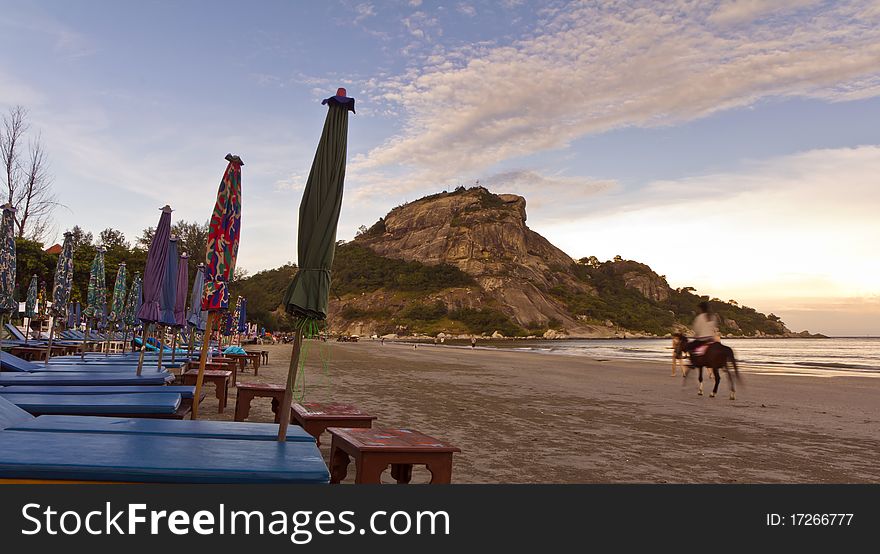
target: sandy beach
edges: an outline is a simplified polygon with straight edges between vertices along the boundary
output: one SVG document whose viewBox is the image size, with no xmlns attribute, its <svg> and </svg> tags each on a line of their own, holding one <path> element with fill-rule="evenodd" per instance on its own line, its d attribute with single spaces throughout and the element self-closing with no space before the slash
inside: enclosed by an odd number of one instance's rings
<svg viewBox="0 0 880 554">
<path fill-rule="evenodd" d="M 573 356 L 440 346 L 373 342 L 347 343 L 307 341 L 306 401 L 349 402 L 378 417 L 375 426 L 409 427 L 447 440 L 463 450 L 454 461 L 453 483 L 847 483 L 880 482 L 880 379 L 864 377 L 822 377 L 744 373 L 735 402 L 728 400 L 728 383 L 722 379 L 717 398 L 707 396 L 713 382 L 707 378 L 705 396 L 696 395 L 697 377 L 671 377 L 669 364 L 639 361 L 599 360 Z M 270 357 L 256 378 L 249 370 L 238 381 L 283 383 L 289 362 L 291 345 L 263 345 Z M 201 404 L 204 419 L 233 419 L 236 390 L 231 388 L 229 406 L 224 414 L 217 414 L 213 389 L 208 385 L 208 398 Z M 273 421 L 268 399 L 253 401 L 249 421 Z M 426 481 L 428 473 L 416 470 L 413 482 Z M 326 460 L 330 440 L 321 447 Z"/>
</svg>

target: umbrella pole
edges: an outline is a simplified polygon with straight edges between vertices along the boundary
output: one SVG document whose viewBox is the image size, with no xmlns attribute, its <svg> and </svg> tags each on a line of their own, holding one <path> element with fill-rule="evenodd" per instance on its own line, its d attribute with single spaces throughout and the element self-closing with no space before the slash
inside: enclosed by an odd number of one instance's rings
<svg viewBox="0 0 880 554">
<path fill-rule="evenodd" d="M 191 360 L 194 347 L 195 338 L 197 327 L 193 327 L 190 331 L 189 337 L 188 352 L 188 358 Z"/>
<path fill-rule="evenodd" d="M 52 347 L 53 337 L 55 318 L 52 316 L 50 324 L 49 337 L 47 347 L 47 351 L 45 360 L 45 364 L 48 365 Z"/>
<path fill-rule="evenodd" d="M 178 336 L 178 329 L 174 326 L 173 331 L 172 352 L 171 363 L 174 364 L 175 362 L 176 353 Z"/>
<path fill-rule="evenodd" d="M 128 330 L 128 326 L 123 323 L 123 335 L 122 354 L 125 354 L 126 348 L 127 336 Z"/>
<path fill-rule="evenodd" d="M 83 340 L 83 346 L 81 352 L 81 360 L 84 360 L 87 343 L 91 330 L 91 318 L 87 318 L 86 331 Z"/>
<path fill-rule="evenodd" d="M 201 397 L 201 391 L 207 359 L 208 350 L 210 345 L 210 337 L 215 311 L 209 311 L 207 318 L 205 331 L 203 335 L 203 340 L 200 355 L 198 375 L 197 375 L 191 419 L 194 420 L 198 418 L 198 410 Z"/>
<path fill-rule="evenodd" d="M 148 325 L 145 321 L 143 324 L 142 345 L 140 351 L 139 360 L 136 375 L 141 376 L 144 359 L 147 341 L 147 329 Z"/>
<path fill-rule="evenodd" d="M 280 409 L 280 414 L 279 431 L 277 440 L 280 442 L 285 442 L 288 425 L 289 425 L 293 391 L 295 385 L 300 356 L 303 337 L 303 331 L 301 325 L 295 333 L 293 347 L 285 392 Z"/>
<path fill-rule="evenodd" d="M 25 318 L 25 324 L 24 322 L 25 330 L 25 345 L 29 344 L 28 343 L 29 334 L 30 330 L 30 318 L 28 317 L 29 318 Z"/>
<path fill-rule="evenodd" d="M 157 369 L 161 370 L 164 350 L 164 337 L 167 330 L 165 324 L 158 327 L 157 340 L 159 351 L 157 365 Z"/>
<path fill-rule="evenodd" d="M 106 342 L 105 343 L 105 356 L 109 356 L 109 351 L 111 339 L 111 333 L 110 329 L 112 329 L 112 324 L 108 325 L 107 338 Z"/>
</svg>

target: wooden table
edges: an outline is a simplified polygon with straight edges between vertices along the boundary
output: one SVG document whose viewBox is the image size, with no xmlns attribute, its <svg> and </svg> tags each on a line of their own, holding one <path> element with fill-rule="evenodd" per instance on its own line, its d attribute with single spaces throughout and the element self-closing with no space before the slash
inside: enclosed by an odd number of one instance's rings
<svg viewBox="0 0 880 554">
<path fill-rule="evenodd" d="M 232 371 L 224 370 L 205 370 L 203 377 L 203 381 L 214 383 L 218 402 L 218 413 L 223 413 L 227 403 L 229 382 L 232 375 Z M 188 371 L 183 374 L 183 385 L 196 385 L 198 374 L 198 369 Z"/>
<path fill-rule="evenodd" d="M 274 422 L 279 424 L 280 418 L 280 412 L 278 408 L 282 403 L 286 386 L 277 384 L 245 383 L 238 383 L 235 411 L 235 421 L 245 421 L 248 416 L 252 399 L 256 397 L 268 397 L 272 399 L 271 404 L 272 411 L 275 415 Z"/>
<path fill-rule="evenodd" d="M 247 352 L 246 356 L 251 363 L 254 369 L 254 375 L 256 376 L 259 368 L 261 364 L 262 356 L 260 352 Z"/>
<path fill-rule="evenodd" d="M 294 403 L 291 407 L 291 419 L 301 426 L 306 432 L 315 437 L 317 445 L 320 446 L 320 435 L 329 427 L 370 428 L 376 417 L 368 414 L 351 405 L 334 403 Z"/>
<path fill-rule="evenodd" d="M 440 440 L 410 429 L 373 429 L 332 427 L 328 429 L 332 437 L 331 450 L 329 463 L 331 476 L 330 484 L 337 484 L 346 478 L 350 457 L 354 458 L 356 467 L 355 484 L 379 484 L 381 475 L 390 463 L 392 476 L 400 485 L 411 482 L 413 464 L 424 464 L 432 474 L 431 484 L 447 484 L 451 482 L 453 454 L 462 450 Z"/>
<path fill-rule="evenodd" d="M 10 353 L 14 356 L 21 358 L 28 361 L 42 361 L 46 360 L 47 351 L 47 347 L 33 347 L 17 346 L 11 348 Z"/>
</svg>

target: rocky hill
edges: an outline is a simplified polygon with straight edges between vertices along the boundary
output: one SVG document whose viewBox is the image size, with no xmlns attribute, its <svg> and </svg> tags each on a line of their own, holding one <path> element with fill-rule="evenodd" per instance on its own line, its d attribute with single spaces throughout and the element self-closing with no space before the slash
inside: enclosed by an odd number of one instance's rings
<svg viewBox="0 0 880 554">
<path fill-rule="evenodd" d="M 494 194 L 480 186 L 432 195 L 395 208 L 368 229 L 364 227 L 354 240 L 337 248 L 328 321 L 332 332 L 364 335 L 383 334 L 477 334 L 513 336 L 579 337 L 660 336 L 684 327 L 692 321 L 698 301 L 707 300 L 721 317 L 723 334 L 741 336 L 793 336 L 776 315 L 765 315 L 736 303 L 697 295 L 691 288 L 673 289 L 665 279 L 643 264 L 618 258 L 604 262 L 592 257 L 575 261 L 526 225 L 526 199 L 510 194 Z M 255 275 L 235 288 L 264 290 L 277 288 L 278 270 Z M 283 315 L 273 309 L 277 304 L 264 307 L 274 324 L 283 326 Z M 260 283 L 271 277 L 273 283 Z"/>
</svg>

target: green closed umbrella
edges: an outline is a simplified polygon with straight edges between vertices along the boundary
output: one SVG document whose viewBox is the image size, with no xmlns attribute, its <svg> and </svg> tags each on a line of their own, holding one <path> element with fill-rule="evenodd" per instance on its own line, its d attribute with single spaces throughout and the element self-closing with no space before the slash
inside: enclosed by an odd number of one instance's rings
<svg viewBox="0 0 880 554">
<path fill-rule="evenodd" d="M 329 106 L 323 129 L 303 195 L 299 210 L 298 241 L 298 270 L 283 296 L 283 305 L 288 313 L 294 317 L 296 330 L 286 389 L 282 405 L 278 441 L 285 441 L 304 333 L 314 334 L 320 321 L 326 318 L 329 299 L 330 271 L 334 259 L 338 221 L 341 208 L 345 173 L 349 111 L 354 112 L 355 99 L 347 97 L 345 89 L 339 88 L 335 96 L 326 99 L 321 103 Z"/>
<path fill-rule="evenodd" d="M 0 324 L 6 314 L 12 315 L 18 311 L 18 303 L 15 298 L 16 264 L 15 219 L 15 209 L 10 202 L 2 206 L 2 223 L 0 223 Z"/>
<path fill-rule="evenodd" d="M 105 354 L 109 356 L 109 347 L 111 339 L 111 335 L 117 331 L 118 323 L 123 319 L 126 296 L 126 279 L 127 275 L 125 262 L 121 262 L 118 267 L 108 318 L 111 323 L 107 332 L 107 343 L 105 349 Z"/>
<path fill-rule="evenodd" d="M 104 247 L 98 247 L 96 254 L 91 266 L 90 275 L 87 291 L 87 298 L 88 306 L 83 311 L 87 323 L 86 330 L 81 357 L 84 358 L 86 344 L 90 337 L 92 321 L 95 318 L 101 318 L 105 312 L 106 306 L 106 290 L 105 271 L 104 254 L 106 250 Z"/>
<path fill-rule="evenodd" d="M 37 315 L 38 285 L 38 278 L 36 274 L 33 274 L 29 285 L 26 298 L 24 316 L 27 320 L 25 327 L 25 341 L 26 345 L 30 334 L 30 326 L 31 322 Z"/>
</svg>

